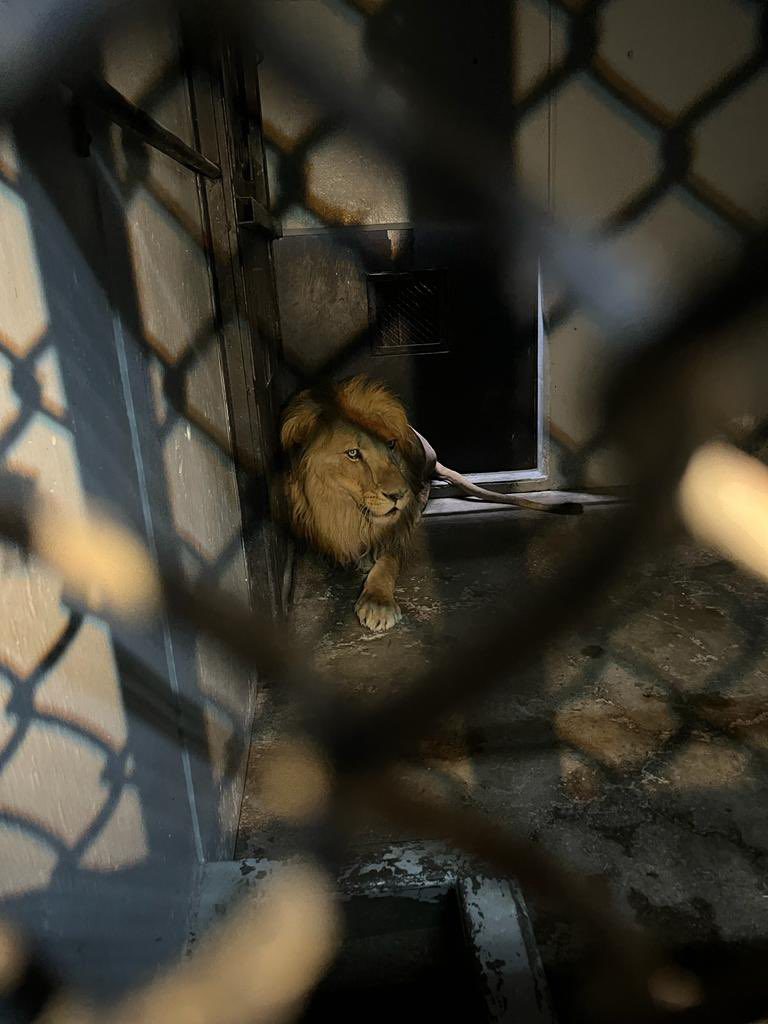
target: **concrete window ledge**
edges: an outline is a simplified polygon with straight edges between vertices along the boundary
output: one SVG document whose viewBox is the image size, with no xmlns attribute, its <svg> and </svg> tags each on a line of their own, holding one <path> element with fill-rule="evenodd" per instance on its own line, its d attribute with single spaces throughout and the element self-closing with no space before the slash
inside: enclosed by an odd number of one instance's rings
<svg viewBox="0 0 768 1024">
<path fill-rule="evenodd" d="M 424 516 L 433 516 L 504 511 L 524 513 L 528 515 L 539 513 L 524 509 L 517 509 L 507 504 L 488 502 L 470 497 L 431 497 L 424 512 Z M 529 498 L 546 503 L 554 503 L 560 501 L 580 502 L 586 509 L 625 504 L 626 498 L 614 495 L 571 491 L 549 490 L 547 491 L 529 491 L 511 492 L 523 498 Z"/>
</svg>

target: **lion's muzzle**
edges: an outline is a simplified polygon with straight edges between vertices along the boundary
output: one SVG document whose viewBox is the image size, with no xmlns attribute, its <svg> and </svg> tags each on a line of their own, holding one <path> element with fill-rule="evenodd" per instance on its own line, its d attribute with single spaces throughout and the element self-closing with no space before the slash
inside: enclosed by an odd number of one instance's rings
<svg viewBox="0 0 768 1024">
<path fill-rule="evenodd" d="M 366 496 L 365 503 L 365 509 L 368 514 L 376 518 L 387 519 L 395 519 L 399 514 L 409 504 L 410 496 L 408 490 L 384 492 L 377 495 Z"/>
</svg>

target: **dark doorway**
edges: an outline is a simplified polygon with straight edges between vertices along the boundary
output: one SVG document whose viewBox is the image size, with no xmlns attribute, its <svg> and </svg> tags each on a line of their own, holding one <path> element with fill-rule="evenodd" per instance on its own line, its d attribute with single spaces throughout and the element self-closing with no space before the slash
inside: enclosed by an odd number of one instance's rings
<svg viewBox="0 0 768 1024">
<path fill-rule="evenodd" d="M 316 209 L 311 225 L 287 227 L 284 237 L 275 243 L 276 270 L 284 348 L 288 361 L 307 373 L 333 355 L 335 376 L 361 372 L 388 382 L 405 401 L 413 422 L 433 443 L 442 461 L 468 473 L 517 474 L 536 470 L 538 446 L 538 348 L 535 283 L 518 304 L 527 314 L 523 328 L 510 316 L 508 287 L 499 279 L 499 267 L 510 268 L 488 232 L 487 214 L 469 189 L 449 189 L 406 162 L 407 221 L 396 223 L 348 223 L 344 226 L 319 226 Z M 367 21 L 363 35 L 366 61 L 384 74 L 413 108 L 438 109 L 445 125 L 473 124 L 482 138 L 486 158 L 489 153 L 513 174 L 512 134 L 509 122 L 512 35 L 510 5 L 487 0 L 468 6 L 461 0 L 393 0 Z M 355 170 L 329 166 L 328 177 L 345 177 L 350 206 L 355 208 Z M 535 282 L 535 272 L 523 278 Z"/>
</svg>

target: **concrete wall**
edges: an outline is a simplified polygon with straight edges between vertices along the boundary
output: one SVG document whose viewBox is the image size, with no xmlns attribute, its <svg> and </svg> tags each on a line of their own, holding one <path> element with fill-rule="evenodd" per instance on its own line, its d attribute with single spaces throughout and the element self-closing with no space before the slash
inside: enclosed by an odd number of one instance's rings
<svg viewBox="0 0 768 1024">
<path fill-rule="evenodd" d="M 303 203 L 291 206 L 281 220 L 285 231 L 322 226 L 325 219 L 330 218 L 346 224 L 393 225 L 409 222 L 407 182 L 400 168 L 344 128 L 324 133 L 308 151 L 306 162 L 306 194 Z M 374 69 L 366 53 L 366 18 L 348 5 L 331 5 L 319 0 L 296 0 L 289 5 L 282 4 L 281 0 L 267 0 L 261 7 L 263 14 L 287 26 L 293 38 L 305 45 L 318 46 L 351 91 L 365 82 Z M 281 202 L 284 185 L 280 174 L 279 151 L 292 153 L 310 136 L 326 112 L 282 76 L 266 54 L 259 73 L 271 195 L 274 202 Z"/>
<path fill-rule="evenodd" d="M 249 592 L 235 473 L 220 445 L 230 434 L 220 340 L 215 326 L 212 280 L 203 245 L 202 212 L 195 175 L 97 118 L 89 119 L 90 143 L 58 93 L 2 135 L 0 155 L 0 466 L 33 478 L 42 493 L 74 513 L 100 502 L 193 579 L 203 577 L 248 602 Z M 0 553 L 0 912 L 19 921 L 72 982 L 96 993 L 110 993 L 153 971 L 166 957 L 176 955 L 185 936 L 188 899 L 199 862 L 232 855 L 255 687 L 239 667 L 212 643 L 162 619 L 140 634 L 113 631 L 96 617 L 69 608 L 57 577 L 5 547 Z M 194 140 L 187 86 L 177 73 L 178 41 L 173 25 L 163 24 L 105 47 L 105 75 L 118 89 L 191 144 Z M 173 372 L 185 379 L 190 417 L 177 416 L 164 397 L 163 383 Z M 175 706 L 185 724 L 186 739 L 180 744 L 173 714 Z M 150 713 L 147 693 L 156 695 L 160 714 Z"/>
<path fill-rule="evenodd" d="M 557 92 L 551 104 L 533 116 L 519 137 L 523 178 L 556 214 L 589 230 L 599 229 L 654 182 L 662 168 L 662 139 L 585 76 L 577 76 Z M 670 121 L 757 47 L 759 39 L 758 6 L 725 0 L 700 4 L 693 0 L 615 0 L 605 9 L 597 58 Z M 658 297 L 673 299 L 703 276 L 723 268 L 739 254 L 739 238 L 730 226 L 680 188 L 665 190 L 640 218 L 615 233 L 616 255 L 636 263 Z M 577 312 L 558 325 L 549 337 L 551 426 L 554 437 L 552 473 L 557 477 L 569 478 L 568 456 L 587 442 L 594 428 L 597 392 L 617 356 L 603 334 L 587 317 Z M 702 186 L 747 213 L 760 212 L 760 183 L 768 157 L 768 149 L 759 141 L 760 105 L 768 94 L 768 77 L 764 75 L 702 121 L 693 134 L 693 173 L 701 178 Z M 525 0 L 518 4 L 519 52 L 523 61 L 521 89 L 561 58 L 566 44 L 562 18 L 541 4 Z M 585 481 L 596 484 L 622 483 L 622 468 L 600 452 L 585 465 Z M 542 51 L 542 39 L 549 39 L 550 55 L 535 66 L 530 54 Z"/>
<path fill-rule="evenodd" d="M 588 232 L 603 228 L 658 178 L 663 162 L 662 138 L 584 73 L 568 76 L 551 96 L 527 112 L 511 144 L 515 176 L 539 203 Z M 759 46 L 761 5 L 729 0 L 611 0 L 602 17 L 596 60 L 601 69 L 669 123 Z M 573 459 L 593 434 L 598 391 L 617 354 L 587 316 L 577 312 L 553 326 L 549 339 L 547 380 L 552 442 L 550 465 L 552 483 L 618 484 L 623 480 L 622 469 L 603 453 L 597 453 L 582 466 Z M 727 222 L 679 188 L 662 189 L 644 213 L 616 233 L 616 255 L 635 261 L 658 294 L 674 296 L 698 277 L 730 262 L 739 251 L 738 235 Z M 409 221 L 408 195 L 401 172 L 341 131 L 308 149 L 305 204 L 287 210 L 283 222 L 287 231 L 317 226 L 324 215 L 351 223 L 391 225 Z M 742 220 L 765 212 L 766 149 L 761 128 L 768 90 L 768 75 L 764 72 L 701 120 L 693 133 L 693 172 L 702 195 L 711 195 Z M 297 0 L 275 7 L 297 35 L 321 43 L 352 89 L 372 71 L 366 49 L 367 17 L 323 0 Z M 517 0 L 510 4 L 510 30 L 514 42 L 511 94 L 523 103 L 537 82 L 562 61 L 567 49 L 566 17 L 546 0 Z M 272 138 L 271 185 L 274 197 L 282 195 L 278 149 L 296 152 L 324 113 L 277 76 L 267 58 L 261 71 L 266 138 Z M 551 309 L 559 296 L 544 266 L 545 302 Z M 387 7 L 386 2 L 368 5 L 372 11 Z"/>
<path fill-rule="evenodd" d="M 202 577 L 248 604 L 249 584 L 241 532 L 241 514 L 234 467 L 216 440 L 231 448 L 232 441 L 212 275 L 205 247 L 205 226 L 196 176 L 156 150 L 141 145 L 114 125 L 110 129 L 111 151 L 98 176 L 102 207 L 124 233 L 113 259 L 127 261 L 116 273 L 134 294 L 137 322 L 126 326 L 138 335 L 127 340 L 127 348 L 145 350 L 134 387 L 143 389 L 142 401 L 151 401 L 149 415 L 138 418 L 148 491 L 165 547 L 171 544 L 189 581 Z M 197 682 L 195 695 L 203 698 L 205 727 L 211 751 L 215 800 L 214 829 L 201 840 L 206 857 L 226 856 L 233 847 L 242 783 L 239 772 L 227 782 L 224 777 L 228 741 L 252 719 L 254 689 L 238 665 L 204 637 L 194 638 L 193 662 L 187 671 Z M 195 145 L 187 81 L 167 70 L 177 68 L 179 41 L 173 24 L 162 23 L 137 28 L 131 36 L 120 35 L 105 51 L 105 78 L 131 101 L 151 111 L 158 121 L 191 145 Z M 182 379 L 188 416 L 175 415 L 162 390 L 174 373 Z"/>
</svg>

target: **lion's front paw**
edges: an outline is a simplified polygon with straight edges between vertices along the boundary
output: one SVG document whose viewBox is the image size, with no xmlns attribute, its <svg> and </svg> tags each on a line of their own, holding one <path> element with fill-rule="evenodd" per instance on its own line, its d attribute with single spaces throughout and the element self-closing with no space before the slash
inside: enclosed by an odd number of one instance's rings
<svg viewBox="0 0 768 1024">
<path fill-rule="evenodd" d="M 402 618 L 401 610 L 393 598 L 388 599 L 377 596 L 372 593 L 363 590 L 355 606 L 355 611 L 361 624 L 374 632 L 385 632 L 394 627 Z"/>
</svg>

